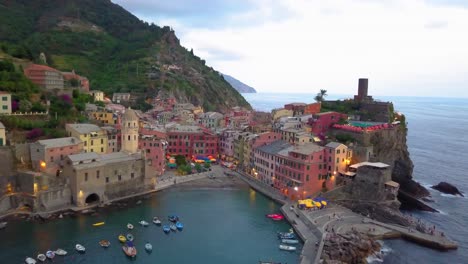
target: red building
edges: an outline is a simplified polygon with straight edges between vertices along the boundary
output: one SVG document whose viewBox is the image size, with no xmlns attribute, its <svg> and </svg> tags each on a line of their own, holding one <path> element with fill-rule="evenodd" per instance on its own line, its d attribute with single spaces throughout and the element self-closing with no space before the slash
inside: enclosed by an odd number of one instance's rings
<svg viewBox="0 0 468 264">
<path fill-rule="evenodd" d="M 63 76 L 61 72 L 53 68 L 44 65 L 32 64 L 24 68 L 24 73 L 26 77 L 39 86 L 48 89 L 64 89 L 64 80 Z"/>
<path fill-rule="evenodd" d="M 178 125 L 174 127 L 167 130 L 167 136 L 168 143 L 167 150 L 168 154 L 175 155 L 182 155 L 189 159 L 193 156 L 209 156 L 218 157 L 218 149 L 219 143 L 218 136 L 212 133 L 210 130 L 204 129 L 198 126 L 186 126 Z"/>
<path fill-rule="evenodd" d="M 311 132 L 315 135 L 322 135 L 327 132 L 330 127 L 334 124 L 339 122 L 341 118 L 342 119 L 347 120 L 347 115 L 345 114 L 340 113 L 336 112 L 326 112 L 322 113 L 314 114 L 313 117 L 309 119 L 309 124 L 311 127 Z"/>
<path fill-rule="evenodd" d="M 74 69 L 72 72 L 62 72 L 63 77 L 65 81 L 69 81 L 73 79 L 77 80 L 79 83 L 79 89 L 83 92 L 89 92 L 90 88 L 89 81 L 86 77 L 81 76 L 75 73 Z"/>
<path fill-rule="evenodd" d="M 303 115 L 305 111 L 306 105 L 305 103 L 292 103 L 284 105 L 284 108 L 288 110 L 292 110 L 293 112 L 293 116 Z"/>
<path fill-rule="evenodd" d="M 310 103 L 312 104 L 307 104 L 304 109 L 304 115 L 315 114 L 319 113 L 321 110 L 321 103 Z"/>
<path fill-rule="evenodd" d="M 161 139 L 154 135 L 146 135 L 140 134 L 139 142 L 138 143 L 139 147 L 145 154 L 145 158 L 148 164 L 149 165 L 154 168 L 158 175 L 162 175 L 165 170 L 166 161 L 165 157 L 166 155 L 165 151 L 167 143 L 165 140 Z"/>
</svg>

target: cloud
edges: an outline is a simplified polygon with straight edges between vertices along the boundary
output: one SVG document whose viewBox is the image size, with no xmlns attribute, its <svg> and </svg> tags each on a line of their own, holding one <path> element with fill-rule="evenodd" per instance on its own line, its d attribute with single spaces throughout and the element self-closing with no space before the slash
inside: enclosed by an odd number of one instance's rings
<svg viewBox="0 0 468 264">
<path fill-rule="evenodd" d="M 175 17 L 166 20 L 149 16 L 155 21 L 173 22 L 176 33 L 185 47 L 194 49 L 195 53 L 205 59 L 209 65 L 222 72 L 226 72 L 261 91 L 292 92 L 315 92 L 320 89 L 326 89 L 335 94 L 354 94 L 358 77 L 370 77 L 370 93 L 379 95 L 435 95 L 450 92 L 467 96 L 466 80 L 468 65 L 468 38 L 464 32 L 468 26 L 468 9 L 455 5 L 434 4 L 423 0 L 386 0 L 382 1 L 362 0 L 339 0 L 319 1 L 297 0 L 260 0 L 247 2 L 256 7 L 233 12 L 225 13 L 222 18 L 222 26 L 216 27 L 189 24 L 186 20 Z"/>
</svg>

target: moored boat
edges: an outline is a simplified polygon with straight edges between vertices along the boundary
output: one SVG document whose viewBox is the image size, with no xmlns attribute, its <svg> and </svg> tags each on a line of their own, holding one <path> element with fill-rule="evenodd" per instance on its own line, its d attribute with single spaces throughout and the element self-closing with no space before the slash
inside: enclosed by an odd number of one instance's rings
<svg viewBox="0 0 468 264">
<path fill-rule="evenodd" d="M 46 260 L 46 256 L 43 254 L 39 254 L 37 257 L 38 260 L 42 262 L 44 262 Z"/>
<path fill-rule="evenodd" d="M 106 248 L 110 246 L 110 241 L 106 240 L 100 240 L 99 242 L 100 246 Z"/>
<path fill-rule="evenodd" d="M 152 246 L 148 241 L 145 245 L 145 250 L 150 251 L 152 251 Z"/>
<path fill-rule="evenodd" d="M 25 259 L 25 263 L 28 264 L 36 264 L 36 260 L 30 257 L 28 257 Z"/>
<path fill-rule="evenodd" d="M 143 220 L 142 220 L 138 223 L 142 226 L 148 226 L 148 222 L 147 222 Z"/>
<path fill-rule="evenodd" d="M 126 235 L 127 243 L 129 241 L 133 241 L 134 239 L 133 235 L 129 233 Z"/>
<path fill-rule="evenodd" d="M 105 224 L 105 222 L 97 222 L 99 223 L 94 223 L 93 226 L 98 227 L 96 226 L 101 226 Z"/>
<path fill-rule="evenodd" d="M 293 239 L 282 239 L 282 241 L 281 239 L 282 243 L 287 244 L 299 244 L 299 240 Z"/>
<path fill-rule="evenodd" d="M 126 242 L 127 239 L 126 238 L 124 235 L 120 234 L 118 237 L 119 241 L 123 243 Z"/>
<path fill-rule="evenodd" d="M 279 249 L 289 251 L 295 251 L 296 249 L 296 247 L 292 246 L 284 245 L 280 244 L 282 245 L 279 245 Z"/>
<path fill-rule="evenodd" d="M 267 261 L 259 261 L 259 264 L 281 264 L 281 262 L 277 262 Z"/>
<path fill-rule="evenodd" d="M 282 216 L 281 214 L 267 214 L 266 217 L 271 218 Z"/>
<path fill-rule="evenodd" d="M 75 248 L 78 252 L 82 253 L 85 252 L 85 247 L 80 244 L 76 244 Z"/>
<path fill-rule="evenodd" d="M 170 215 L 169 217 L 168 215 L 168 220 L 171 222 L 175 222 L 179 221 L 179 217 L 174 215 Z"/>
<path fill-rule="evenodd" d="M 175 225 L 178 230 L 182 230 L 184 226 L 183 225 L 181 222 L 177 222 Z"/>
<path fill-rule="evenodd" d="M 271 218 L 271 219 L 275 221 L 279 221 L 284 219 L 284 216 L 282 215 L 278 215 Z"/>
<path fill-rule="evenodd" d="M 52 259 L 55 257 L 55 252 L 50 250 L 48 250 L 45 255 L 46 255 L 47 258 Z"/>
<path fill-rule="evenodd" d="M 161 225 L 161 222 L 159 218 L 157 217 L 153 217 L 153 223 L 157 225 Z"/>
<path fill-rule="evenodd" d="M 6 228 L 7 224 L 7 222 L 1 222 L 0 225 L 0 229 L 2 229 Z"/>
<path fill-rule="evenodd" d="M 126 243 L 122 248 L 125 254 L 130 257 L 135 257 L 137 255 L 137 251 L 132 242 L 131 241 L 127 241 Z"/>
<path fill-rule="evenodd" d="M 131 224 L 129 223 L 128 222 L 127 227 L 130 231 L 131 230 L 135 227 Z"/>
<path fill-rule="evenodd" d="M 164 225 L 162 228 L 165 233 L 169 233 L 170 231 L 170 227 L 168 225 Z"/>
<path fill-rule="evenodd" d="M 61 256 L 67 255 L 67 251 L 66 251 L 62 249 L 58 248 L 55 252 L 56 255 Z"/>
<path fill-rule="evenodd" d="M 295 239 L 296 237 L 294 233 L 290 232 L 278 232 L 278 237 L 281 239 Z"/>
<path fill-rule="evenodd" d="M 170 226 L 169 226 L 172 231 L 176 231 L 177 229 L 176 225 L 174 224 L 170 224 Z"/>
</svg>

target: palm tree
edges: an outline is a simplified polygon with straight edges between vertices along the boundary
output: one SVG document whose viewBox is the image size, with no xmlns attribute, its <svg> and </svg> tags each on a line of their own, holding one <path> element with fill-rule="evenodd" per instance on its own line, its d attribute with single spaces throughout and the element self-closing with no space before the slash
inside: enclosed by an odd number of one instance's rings
<svg viewBox="0 0 468 264">
<path fill-rule="evenodd" d="M 327 90 L 321 89 L 319 93 L 315 96 L 315 100 L 318 102 L 323 102 L 325 97 L 327 96 Z"/>
</svg>

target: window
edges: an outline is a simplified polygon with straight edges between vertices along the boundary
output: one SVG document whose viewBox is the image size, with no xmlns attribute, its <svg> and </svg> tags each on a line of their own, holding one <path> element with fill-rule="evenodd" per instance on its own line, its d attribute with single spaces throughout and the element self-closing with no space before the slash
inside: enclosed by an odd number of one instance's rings
<svg viewBox="0 0 468 264">
<path fill-rule="evenodd" d="M 104 140 L 102 138 L 101 140 L 101 144 L 104 144 Z"/>
<path fill-rule="evenodd" d="M 318 174 L 318 180 L 321 180 L 322 177 L 321 174 Z"/>
<path fill-rule="evenodd" d="M 309 179 L 309 175 L 306 175 L 306 180 L 308 183 Z"/>
<path fill-rule="evenodd" d="M 53 162 L 54 161 L 54 157 L 52 155 L 50 158 L 50 162 Z"/>
<path fill-rule="evenodd" d="M 131 136 L 129 134 L 128 136 L 128 140 L 131 140 Z"/>
<path fill-rule="evenodd" d="M 104 152 L 104 148 L 102 146 L 101 148 L 101 152 Z"/>
<path fill-rule="evenodd" d="M 109 183 L 109 177 L 106 177 L 106 183 Z"/>
<path fill-rule="evenodd" d="M 98 169 L 96 172 L 96 177 L 98 180 L 100 176 L 100 172 Z"/>
<path fill-rule="evenodd" d="M 338 154 L 340 154 L 340 150 L 338 148 L 336 152 Z"/>
<path fill-rule="evenodd" d="M 88 181 L 88 173 L 86 171 L 85 176 L 85 181 Z"/>
<path fill-rule="evenodd" d="M 310 170 L 310 165 L 307 165 L 307 170 Z"/>
<path fill-rule="evenodd" d="M 84 141 L 84 146 L 87 146 L 87 141 Z"/>
<path fill-rule="evenodd" d="M 3 105 L 2 108 L 3 110 L 7 110 L 8 108 L 8 106 L 7 105 Z"/>
<path fill-rule="evenodd" d="M 336 163 L 339 163 L 339 158 L 336 158 Z"/>
<path fill-rule="evenodd" d="M 121 181 L 121 175 L 119 175 L 118 178 L 119 181 Z"/>
<path fill-rule="evenodd" d="M 61 160 L 65 159 L 64 158 L 63 154 L 61 154 L 60 157 Z"/>
<path fill-rule="evenodd" d="M 133 180 L 134 177 L 134 173 L 131 173 L 131 177 Z"/>
<path fill-rule="evenodd" d="M 2 101 L 7 101 L 8 99 L 8 97 L 7 96 L 3 96 L 2 99 Z"/>
<path fill-rule="evenodd" d="M 91 146 L 95 145 L 94 144 L 94 140 L 91 140 Z"/>
<path fill-rule="evenodd" d="M 114 175 L 117 175 L 117 170 L 115 170 L 114 173 Z"/>
</svg>

